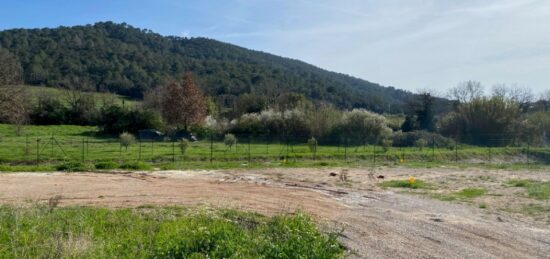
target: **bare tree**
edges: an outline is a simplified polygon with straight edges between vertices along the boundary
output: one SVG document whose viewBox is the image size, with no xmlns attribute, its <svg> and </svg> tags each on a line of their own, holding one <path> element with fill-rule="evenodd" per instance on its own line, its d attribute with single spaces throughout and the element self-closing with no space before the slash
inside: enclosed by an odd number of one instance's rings
<svg viewBox="0 0 550 259">
<path fill-rule="evenodd" d="M 550 107 L 550 89 L 548 90 L 547 90 L 542 93 L 541 92 L 540 98 L 539 100 L 541 101 L 544 107 L 544 111 L 548 111 Z"/>
<path fill-rule="evenodd" d="M 470 101 L 483 95 L 483 87 L 480 82 L 470 80 L 470 81 L 461 82 L 455 87 L 450 89 L 447 95 L 451 99 L 458 101 L 460 103 L 465 103 Z"/>
<path fill-rule="evenodd" d="M 96 108 L 96 104 L 95 95 L 90 92 L 94 89 L 91 83 L 85 80 L 81 79 L 77 77 L 73 77 L 63 84 L 66 90 L 63 97 L 64 102 L 69 106 L 69 119 L 71 123 L 78 124 L 82 124 L 90 121 L 91 120 Z"/>
<path fill-rule="evenodd" d="M 166 86 L 162 93 L 161 112 L 163 117 L 168 125 L 178 128 L 182 125 L 187 131 L 189 126 L 202 123 L 205 119 L 207 110 L 205 97 L 195 83 L 191 74 L 187 72 L 181 82 L 173 82 Z"/>
<path fill-rule="evenodd" d="M 501 84 L 493 86 L 493 96 L 505 98 L 517 103 L 522 111 L 526 111 L 534 100 L 534 95 L 531 89 L 527 87 L 523 87 L 516 84 L 509 86 L 504 84 Z"/>
<path fill-rule="evenodd" d="M 15 85 L 22 83 L 22 70 L 20 65 L 15 56 L 8 52 L 7 50 L 0 48 L 0 119 L 14 125 L 18 135 L 20 135 L 23 129 L 23 125 L 27 123 L 29 111 L 28 102 L 29 99 L 25 87 Z"/>
</svg>

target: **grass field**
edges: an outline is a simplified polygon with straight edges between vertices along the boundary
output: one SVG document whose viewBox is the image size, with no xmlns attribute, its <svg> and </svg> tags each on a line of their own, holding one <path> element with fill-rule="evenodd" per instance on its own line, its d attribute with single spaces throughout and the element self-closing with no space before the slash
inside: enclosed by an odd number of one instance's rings
<svg viewBox="0 0 550 259">
<path fill-rule="evenodd" d="M 256 214 L 227 210 L 188 209 L 177 207 L 166 208 L 145 206 L 133 209 L 116 209 L 73 207 L 57 208 L 54 201 L 47 205 L 35 205 L 27 207 L 0 206 L 0 258 L 7 258 L 306 258 L 335 258 L 342 255 L 344 250 L 336 240 L 336 233 L 322 233 L 308 216 L 301 214 L 267 217 Z"/>
<path fill-rule="evenodd" d="M 127 148 L 121 147 L 117 138 L 101 136 L 96 127 L 76 126 L 65 125 L 61 126 L 27 126 L 22 136 L 16 136 L 11 125 L 0 125 L 0 170 L 9 171 L 46 171 L 66 169 L 71 170 L 112 169 L 117 166 L 126 169 L 148 169 L 152 167 L 164 169 L 257 167 L 294 167 L 307 166 L 311 167 L 334 166 L 393 166 L 426 167 L 442 165 L 468 166 L 475 165 L 496 168 L 527 168 L 534 169 L 545 168 L 544 163 L 550 161 L 550 148 L 519 147 L 485 148 L 461 145 L 457 150 L 446 148 L 418 148 L 414 147 L 402 148 L 392 147 L 385 149 L 379 146 L 369 146 L 319 145 L 314 154 L 305 142 L 288 145 L 276 141 L 268 142 L 240 138 L 238 144 L 230 149 L 220 140 L 211 142 L 207 139 L 190 144 L 183 155 L 177 143 L 144 141 L 135 143 Z"/>
<path fill-rule="evenodd" d="M 66 90 L 59 88 L 50 87 L 32 86 L 25 85 L 25 86 L 29 93 L 31 98 L 31 102 L 37 102 L 39 95 L 49 94 L 54 96 L 58 96 L 63 101 L 64 97 L 67 95 Z M 116 103 L 121 105 L 123 104 L 131 107 L 136 105 L 141 101 L 131 99 L 125 96 L 114 94 L 108 93 L 92 92 L 91 94 L 93 95 L 96 102 L 98 106 L 102 105 L 104 99 L 108 98 L 112 98 Z"/>
</svg>

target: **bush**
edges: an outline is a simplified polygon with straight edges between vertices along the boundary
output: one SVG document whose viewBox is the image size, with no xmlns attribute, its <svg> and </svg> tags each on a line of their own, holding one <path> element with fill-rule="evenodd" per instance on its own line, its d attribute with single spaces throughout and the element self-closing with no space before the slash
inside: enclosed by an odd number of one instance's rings
<svg viewBox="0 0 550 259">
<path fill-rule="evenodd" d="M 184 155 L 186 151 L 189 146 L 189 141 L 187 139 L 183 138 L 184 139 L 180 139 L 178 143 L 179 148 L 182 156 Z"/>
<path fill-rule="evenodd" d="M 110 105 L 102 108 L 100 112 L 99 118 L 97 123 L 104 133 L 111 134 L 119 134 L 125 132 L 136 134 L 139 130 L 148 129 L 155 129 L 160 128 L 162 124 L 159 116 L 153 112 L 146 110 L 124 108 L 117 105 Z"/>
<path fill-rule="evenodd" d="M 77 172 L 80 171 L 88 171 L 92 169 L 91 166 L 83 164 L 84 163 L 78 162 L 73 162 L 67 162 L 56 166 L 56 170 L 61 171 Z"/>
<path fill-rule="evenodd" d="M 307 140 L 309 141 L 307 143 L 309 148 L 312 153 L 315 153 L 317 149 L 318 142 L 317 141 L 314 137 L 311 137 L 311 138 Z"/>
<path fill-rule="evenodd" d="M 421 147 L 418 145 L 423 144 L 422 148 L 430 145 L 435 141 L 435 145 L 438 147 L 442 147 L 449 148 L 454 147 L 454 140 L 442 136 L 442 135 L 425 131 L 421 131 L 403 132 L 399 131 L 395 132 L 391 138 L 393 146 L 398 147 L 410 147 L 414 146 Z M 416 142 L 421 139 L 423 140 L 418 143 Z"/>
<path fill-rule="evenodd" d="M 121 164 L 119 168 L 127 170 L 150 170 L 151 168 L 152 167 L 148 164 L 143 162 L 127 162 L 122 164 Z"/>
<path fill-rule="evenodd" d="M 227 147 L 228 145 L 229 150 L 231 150 L 231 147 L 237 143 L 237 138 L 232 134 L 226 134 L 224 138 L 224 142 Z"/>
<path fill-rule="evenodd" d="M 119 138 L 121 146 L 122 145 L 127 150 L 129 146 L 135 143 L 136 139 L 132 134 L 125 132 L 121 134 L 120 134 Z"/>
<path fill-rule="evenodd" d="M 95 164 L 95 168 L 101 170 L 111 170 L 116 169 L 118 168 L 118 164 L 112 161 L 108 161 L 104 162 L 99 162 Z"/>
</svg>

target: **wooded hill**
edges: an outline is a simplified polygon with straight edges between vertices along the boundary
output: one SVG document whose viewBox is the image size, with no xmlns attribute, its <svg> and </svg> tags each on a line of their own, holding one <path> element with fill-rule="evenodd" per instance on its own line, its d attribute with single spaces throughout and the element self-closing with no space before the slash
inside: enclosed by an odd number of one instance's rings
<svg viewBox="0 0 550 259">
<path fill-rule="evenodd" d="M 383 86 L 342 74 L 327 71 L 297 60 L 290 59 L 248 49 L 206 38 L 185 38 L 159 35 L 149 30 L 135 28 L 129 25 L 109 22 L 101 22 L 93 25 L 53 28 L 55 29 L 13 29 L 0 32 L 0 47 L 5 48 L 16 55 L 24 70 L 24 80 L 27 85 L 66 86 L 76 81 L 93 87 L 97 91 L 108 91 L 132 97 L 139 98 L 148 90 L 188 71 L 192 72 L 207 95 L 214 96 L 226 106 L 231 106 L 237 96 L 244 94 L 261 97 L 272 96 L 287 92 L 301 93 L 309 99 L 329 102 L 340 108 L 364 108 L 380 113 L 384 112 L 397 113 L 406 109 L 406 102 L 414 96 L 410 92 Z"/>
</svg>

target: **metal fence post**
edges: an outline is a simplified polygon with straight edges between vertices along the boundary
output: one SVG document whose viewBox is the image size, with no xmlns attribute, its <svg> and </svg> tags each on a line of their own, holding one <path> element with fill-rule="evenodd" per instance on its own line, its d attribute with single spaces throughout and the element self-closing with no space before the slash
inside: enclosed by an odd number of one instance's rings
<svg viewBox="0 0 550 259">
<path fill-rule="evenodd" d="M 141 139 L 138 139 L 139 148 L 138 153 L 138 161 L 141 161 L 142 145 Z"/>
<path fill-rule="evenodd" d="M 85 159 L 85 154 L 84 150 L 85 146 L 85 140 L 83 136 L 82 140 L 82 144 L 81 157 L 82 162 L 84 163 Z"/>
<path fill-rule="evenodd" d="M 458 142 L 459 141 L 455 140 L 455 163 L 458 163 Z"/>
<path fill-rule="evenodd" d="M 347 160 L 347 151 L 348 143 L 348 139 L 346 138 L 344 149 L 345 157 L 346 162 Z"/>
<path fill-rule="evenodd" d="M 435 136 L 432 136 L 432 162 L 435 162 Z"/>
<path fill-rule="evenodd" d="M 373 166 L 375 166 L 376 162 L 376 145 L 374 142 L 373 147 Z"/>
<path fill-rule="evenodd" d="M 211 133 L 210 136 L 210 163 L 214 162 L 213 161 L 213 133 Z"/>
<path fill-rule="evenodd" d="M 40 140 L 38 137 L 36 141 L 37 142 L 36 149 L 36 164 L 39 165 L 40 157 Z"/>
<path fill-rule="evenodd" d="M 249 134 L 248 139 L 248 164 L 252 163 L 251 162 L 251 138 Z"/>
<path fill-rule="evenodd" d="M 175 141 L 172 141 L 172 162 L 175 163 Z"/>
</svg>

